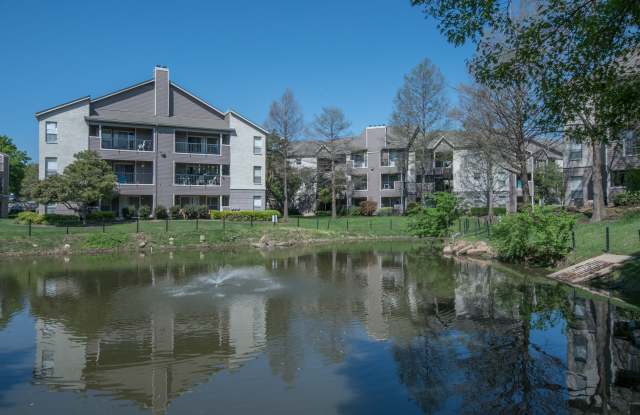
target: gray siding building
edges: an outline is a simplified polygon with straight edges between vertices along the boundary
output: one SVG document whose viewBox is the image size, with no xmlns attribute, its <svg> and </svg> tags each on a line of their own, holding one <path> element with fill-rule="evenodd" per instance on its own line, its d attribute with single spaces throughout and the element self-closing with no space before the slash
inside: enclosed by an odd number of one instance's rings
<svg viewBox="0 0 640 415">
<path fill-rule="evenodd" d="M 4 218 L 8 216 L 8 207 L 10 191 L 9 188 L 9 156 L 3 153 L 0 153 L 0 218 Z"/>
<path fill-rule="evenodd" d="M 97 98 L 85 97 L 35 113 L 39 124 L 39 176 L 41 180 L 50 175 L 61 173 L 73 160 L 73 155 L 83 150 L 93 150 L 111 165 L 117 178 L 118 195 L 112 200 L 102 202 L 101 208 L 120 214 L 125 207 L 164 206 L 206 205 L 210 209 L 265 209 L 266 130 L 234 111 L 223 112 L 171 81 L 167 67 L 156 66 L 153 72 L 154 78 Z M 41 206 L 42 211 L 54 213 L 66 213 L 65 207 L 58 205 Z"/>
</svg>

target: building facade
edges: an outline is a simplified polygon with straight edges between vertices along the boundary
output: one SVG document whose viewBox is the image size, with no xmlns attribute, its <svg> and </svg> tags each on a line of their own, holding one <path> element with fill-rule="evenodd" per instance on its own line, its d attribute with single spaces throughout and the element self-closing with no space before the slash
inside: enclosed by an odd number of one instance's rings
<svg viewBox="0 0 640 415">
<path fill-rule="evenodd" d="M 263 210 L 265 205 L 266 130 L 234 111 L 223 112 L 171 81 L 167 67 L 156 66 L 152 79 L 97 98 L 85 97 L 35 113 L 39 126 L 39 179 L 61 173 L 73 160 L 74 154 L 84 150 L 93 150 L 111 165 L 117 180 L 117 195 L 112 200 L 102 201 L 100 208 L 121 214 L 123 208 L 149 206 L 153 210 L 158 206 L 206 205 L 211 210 L 236 209 Z M 68 213 L 62 205 L 50 205 L 39 208 L 50 213 Z"/>
<path fill-rule="evenodd" d="M 637 131 L 627 131 L 621 139 L 603 148 L 603 158 L 606 162 L 603 171 L 603 186 L 607 204 L 611 204 L 612 199 L 616 194 L 625 190 L 627 177 L 631 171 L 640 169 L 640 142 Z M 587 143 L 580 143 L 565 141 L 563 150 L 565 182 L 565 205 L 579 207 L 593 200 L 593 183 L 592 179 L 593 161 L 593 154 L 592 147 Z"/>
<path fill-rule="evenodd" d="M 10 191 L 9 186 L 9 156 L 3 153 L 0 153 L 0 218 L 4 218 L 8 216 L 8 207 Z"/>
</svg>

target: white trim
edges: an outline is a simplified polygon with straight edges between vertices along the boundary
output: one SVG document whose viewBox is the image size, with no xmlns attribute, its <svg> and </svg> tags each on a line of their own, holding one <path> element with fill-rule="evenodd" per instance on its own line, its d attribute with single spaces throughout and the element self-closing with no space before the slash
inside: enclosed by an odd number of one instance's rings
<svg viewBox="0 0 640 415">
<path fill-rule="evenodd" d="M 253 127 L 260 131 L 261 132 L 266 135 L 270 134 L 269 133 L 266 129 L 255 123 L 251 121 L 234 110 L 231 110 L 227 111 L 227 114 L 231 114 Z"/>
<path fill-rule="evenodd" d="M 40 111 L 35 113 L 35 117 L 37 118 L 43 115 L 60 109 L 65 107 L 70 106 L 83 101 L 88 100 L 90 101 L 90 96 L 85 96 L 75 100 L 61 104 L 51 108 L 43 110 Z"/>
</svg>

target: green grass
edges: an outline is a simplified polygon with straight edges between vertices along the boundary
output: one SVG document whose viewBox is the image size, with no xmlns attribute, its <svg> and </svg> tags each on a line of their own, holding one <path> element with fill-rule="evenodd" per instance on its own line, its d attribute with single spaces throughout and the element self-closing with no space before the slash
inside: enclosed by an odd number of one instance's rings
<svg viewBox="0 0 640 415">
<path fill-rule="evenodd" d="M 301 239 L 334 239 L 339 240 L 345 237 L 407 236 L 407 217 L 352 217 L 333 220 L 329 217 L 309 218 L 291 217 L 288 223 L 281 222 L 275 225 L 269 222 L 240 223 L 240 222 L 213 220 L 171 220 L 167 222 L 153 220 L 136 222 L 118 223 L 103 226 L 66 226 L 32 225 L 30 237 L 27 225 L 16 224 L 13 219 L 0 219 L 0 234 L 2 238 L 0 245 L 0 254 L 25 253 L 61 249 L 65 244 L 69 244 L 73 250 L 108 248 L 134 248 L 137 240 L 144 239 L 154 245 L 169 245 L 171 237 L 176 247 L 200 244 L 200 235 L 204 235 L 208 245 L 220 245 L 232 243 L 245 243 L 255 241 L 265 234 L 277 241 L 297 241 Z"/>
</svg>

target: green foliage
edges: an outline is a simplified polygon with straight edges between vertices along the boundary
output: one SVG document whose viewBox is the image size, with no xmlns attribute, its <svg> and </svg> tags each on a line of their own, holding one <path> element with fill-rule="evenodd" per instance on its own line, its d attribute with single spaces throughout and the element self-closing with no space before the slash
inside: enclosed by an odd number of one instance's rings
<svg viewBox="0 0 640 415">
<path fill-rule="evenodd" d="M 458 200 L 453 194 L 445 192 L 439 192 L 434 195 L 435 201 L 435 207 L 423 208 L 417 211 L 413 214 L 409 223 L 409 233 L 415 236 L 421 237 L 442 237 L 447 235 L 451 224 L 459 215 L 458 206 Z"/>
<path fill-rule="evenodd" d="M 144 220 L 149 219 L 149 218 L 151 214 L 151 207 L 150 207 L 146 205 L 142 205 L 138 210 L 138 216 L 142 219 Z"/>
<path fill-rule="evenodd" d="M 32 224 L 53 225 L 58 226 L 79 224 L 79 217 L 74 215 L 50 214 L 39 214 L 35 212 L 24 211 L 19 213 L 16 217 L 15 222 L 19 224 L 28 224 L 30 220 Z"/>
<path fill-rule="evenodd" d="M 564 191 L 564 178 L 562 170 L 556 163 L 551 161 L 536 169 L 534 174 L 535 190 L 535 195 L 537 200 L 542 200 L 547 204 L 558 203 L 563 199 Z"/>
<path fill-rule="evenodd" d="M 87 248 L 92 248 L 96 249 L 103 248 L 115 248 L 123 245 L 127 242 L 128 238 L 126 234 L 112 233 L 94 233 L 88 235 L 85 239 L 83 245 Z"/>
<path fill-rule="evenodd" d="M 38 182 L 38 168 L 39 168 L 37 163 L 32 163 L 25 166 L 24 172 L 24 176 L 22 180 L 20 191 L 20 196 L 25 199 L 29 200 L 33 199 L 33 191 L 36 187 Z"/>
<path fill-rule="evenodd" d="M 270 221 L 273 215 L 281 216 L 277 210 L 267 210 L 259 211 L 245 210 L 233 211 L 227 210 L 225 211 L 210 211 L 210 215 L 211 219 L 222 219 L 234 221 L 241 221 L 245 222 L 249 221 L 253 218 L 254 221 Z"/>
<path fill-rule="evenodd" d="M 640 192 L 640 169 L 633 169 L 625 171 L 624 181 L 624 185 L 627 191 L 632 192 Z"/>
<path fill-rule="evenodd" d="M 129 219 L 137 215 L 137 212 L 134 206 L 126 206 L 121 209 L 121 214 L 124 219 Z"/>
<path fill-rule="evenodd" d="M 32 224 L 41 224 L 45 218 L 41 215 L 35 212 L 24 211 L 18 213 L 14 221 L 19 224 L 28 224 L 30 220 Z"/>
<path fill-rule="evenodd" d="M 361 216 L 361 211 L 360 207 L 353 207 L 349 208 L 348 215 L 351 216 Z"/>
<path fill-rule="evenodd" d="M 160 205 L 157 205 L 155 209 L 155 218 L 158 219 L 167 219 L 169 216 L 169 214 L 167 210 L 164 206 Z"/>
<path fill-rule="evenodd" d="M 631 206 L 640 206 L 640 191 L 625 191 L 615 195 L 613 198 L 613 201 L 616 206 L 620 206 L 624 207 Z"/>
<path fill-rule="evenodd" d="M 99 222 L 111 222 L 115 220 L 115 216 L 114 212 L 110 211 L 94 211 L 96 212 L 92 212 L 87 215 L 87 219 L 88 221 Z"/>
<path fill-rule="evenodd" d="M 392 216 L 394 213 L 394 209 L 390 207 L 383 207 L 377 210 L 379 211 L 377 212 L 378 216 Z"/>
<path fill-rule="evenodd" d="M 22 183 L 25 176 L 25 169 L 28 163 L 31 159 L 28 157 L 26 152 L 18 149 L 11 138 L 5 135 L 0 135 L 0 152 L 9 155 L 9 188 L 10 192 L 20 196 Z"/>
<path fill-rule="evenodd" d="M 366 216 L 373 216 L 377 209 L 377 202 L 369 200 L 364 201 L 360 202 L 360 211 L 361 215 Z"/>
<path fill-rule="evenodd" d="M 33 192 L 35 200 L 42 204 L 55 203 L 61 203 L 67 208 L 76 212 L 81 216 L 86 216 L 89 206 L 97 204 L 103 199 L 110 199 L 114 193 L 116 178 L 107 162 L 101 159 L 96 152 L 86 150 L 74 155 L 75 160 L 65 168 L 63 174 L 52 176 L 38 183 Z"/>
<path fill-rule="evenodd" d="M 169 208 L 169 215 L 171 219 L 180 219 L 181 217 L 180 212 L 181 210 L 179 206 L 174 205 Z"/>
<path fill-rule="evenodd" d="M 575 224 L 575 218 L 564 212 L 559 212 L 551 210 L 537 208 L 532 211 L 522 212 L 505 216 L 493 227 L 492 238 L 500 258 L 505 261 L 516 262 L 521 261 L 530 262 L 540 265 L 551 265 L 566 256 L 570 251 L 571 231 Z"/>
<path fill-rule="evenodd" d="M 488 214 L 489 209 L 486 207 L 473 207 L 469 209 L 469 216 L 480 217 L 489 215 Z M 504 215 L 506 214 L 506 208 L 502 207 L 494 207 L 493 210 L 493 214 L 497 216 Z"/>
</svg>

